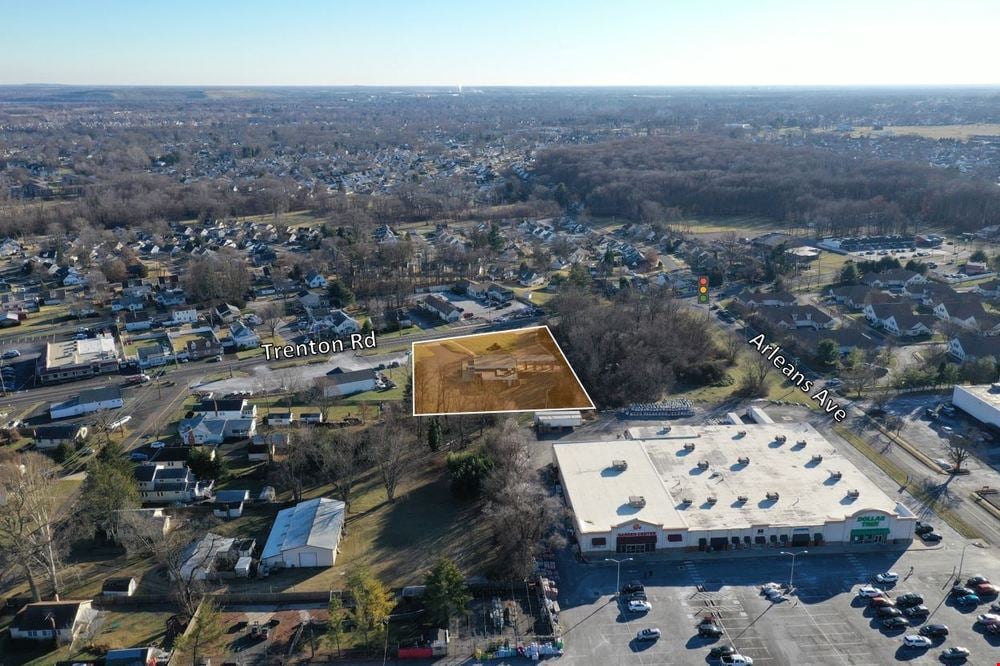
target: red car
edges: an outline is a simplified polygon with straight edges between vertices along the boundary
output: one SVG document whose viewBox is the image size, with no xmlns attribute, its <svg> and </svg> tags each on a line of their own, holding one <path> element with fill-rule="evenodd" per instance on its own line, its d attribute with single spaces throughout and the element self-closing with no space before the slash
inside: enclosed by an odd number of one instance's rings
<svg viewBox="0 0 1000 666">
<path fill-rule="evenodd" d="M 976 586 L 975 589 L 976 593 L 981 596 L 996 596 L 1000 591 L 1000 587 L 990 583 L 983 583 Z"/>
<path fill-rule="evenodd" d="M 869 603 L 871 607 L 879 608 L 880 607 L 895 607 L 896 603 L 892 600 L 888 598 L 879 596 L 871 598 Z"/>
</svg>

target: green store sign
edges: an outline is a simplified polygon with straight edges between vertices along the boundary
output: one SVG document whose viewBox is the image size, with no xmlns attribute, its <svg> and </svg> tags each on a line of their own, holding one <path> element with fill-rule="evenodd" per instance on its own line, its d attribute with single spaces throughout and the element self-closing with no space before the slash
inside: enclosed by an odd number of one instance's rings
<svg viewBox="0 0 1000 666">
<path fill-rule="evenodd" d="M 857 518 L 857 522 L 864 528 L 879 527 L 885 520 L 885 516 L 880 515 L 876 516 L 862 516 Z"/>
</svg>

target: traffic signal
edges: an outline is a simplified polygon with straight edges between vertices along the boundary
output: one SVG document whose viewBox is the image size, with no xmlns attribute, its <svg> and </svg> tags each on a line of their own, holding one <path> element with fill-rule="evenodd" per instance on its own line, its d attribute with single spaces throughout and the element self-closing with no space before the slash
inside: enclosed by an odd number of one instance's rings
<svg viewBox="0 0 1000 666">
<path fill-rule="evenodd" d="M 698 279 L 698 304 L 709 304 L 708 287 L 708 277 L 703 276 Z"/>
</svg>

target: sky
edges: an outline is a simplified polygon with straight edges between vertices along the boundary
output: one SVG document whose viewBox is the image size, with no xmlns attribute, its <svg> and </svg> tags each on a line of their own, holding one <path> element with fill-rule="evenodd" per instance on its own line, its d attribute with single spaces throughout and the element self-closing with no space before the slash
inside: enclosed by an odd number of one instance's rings
<svg viewBox="0 0 1000 666">
<path fill-rule="evenodd" d="M 47 83 L 94 85 L 367 85 L 506 86 L 991 85 L 1000 83 L 999 49 L 1000 3 L 996 0 L 822 0 L 506 0 L 497 3 L 480 0 L 271 0 L 47 0 L 42 4 L 17 0 L 0 0 L 0 84 Z"/>
</svg>

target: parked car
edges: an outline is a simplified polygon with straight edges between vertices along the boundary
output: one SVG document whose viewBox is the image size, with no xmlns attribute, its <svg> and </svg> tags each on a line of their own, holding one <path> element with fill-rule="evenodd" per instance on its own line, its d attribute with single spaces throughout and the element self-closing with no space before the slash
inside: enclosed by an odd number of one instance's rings
<svg viewBox="0 0 1000 666">
<path fill-rule="evenodd" d="M 717 625 L 710 623 L 703 623 L 697 626 L 699 636 L 709 638 L 716 638 L 722 636 L 724 633 L 723 629 Z"/>
<path fill-rule="evenodd" d="M 918 617 L 923 617 L 929 615 L 930 611 L 928 607 L 923 605 L 917 605 L 904 609 L 903 613 L 905 616 L 913 618 Z"/>
<path fill-rule="evenodd" d="M 954 646 L 942 651 L 940 658 L 945 661 L 965 661 L 970 656 L 970 652 L 966 647 Z"/>
<path fill-rule="evenodd" d="M 892 606 L 885 606 L 877 609 L 876 613 L 877 617 L 881 618 L 898 617 L 902 616 L 903 612 L 899 609 Z"/>
<path fill-rule="evenodd" d="M 644 628 L 637 632 L 636 637 L 636 641 L 655 641 L 659 639 L 661 635 L 661 631 L 657 628 Z"/>
<path fill-rule="evenodd" d="M 919 635 L 908 635 L 904 637 L 903 642 L 904 646 L 914 648 L 927 648 L 932 645 L 932 641 L 925 636 Z"/>
<path fill-rule="evenodd" d="M 990 607 L 990 612 L 996 613 L 1000 613 L 1000 602 L 994 602 Z"/>
<path fill-rule="evenodd" d="M 876 582 L 884 584 L 887 583 L 894 583 L 898 582 L 899 578 L 899 574 L 892 571 L 880 573 L 875 576 Z"/>
<path fill-rule="evenodd" d="M 737 654 L 736 649 L 730 645 L 724 645 L 720 646 L 716 646 L 711 649 L 709 653 L 709 659 L 719 660 L 723 657 Z"/>
<path fill-rule="evenodd" d="M 147 454 L 140 451 L 132 451 L 129 456 L 131 461 L 137 462 L 141 462 L 146 461 L 150 458 Z"/>
<path fill-rule="evenodd" d="M 721 663 L 728 666 L 730 665 L 741 666 L 750 666 L 754 663 L 752 658 L 737 653 L 737 654 L 728 655 L 721 658 Z"/>
<path fill-rule="evenodd" d="M 920 594 L 914 593 L 906 593 L 896 598 L 897 606 L 906 607 L 921 604 L 925 601 Z"/>
<path fill-rule="evenodd" d="M 895 601 L 886 597 L 880 596 L 870 598 L 869 603 L 870 606 L 875 608 L 886 607 L 893 607 L 897 605 Z"/>
<path fill-rule="evenodd" d="M 934 531 L 934 528 L 932 524 L 922 522 L 918 521 L 915 528 L 915 533 L 919 535 L 929 533 Z"/>
<path fill-rule="evenodd" d="M 969 594 L 957 598 L 955 601 L 956 604 L 962 606 L 968 606 L 977 605 L 981 603 L 981 599 L 978 595 L 974 594 Z"/>
<path fill-rule="evenodd" d="M 989 579 L 982 575 L 974 575 L 967 579 L 966 585 L 970 587 L 986 583 L 990 583 Z"/>
<path fill-rule="evenodd" d="M 941 637 L 949 635 L 949 630 L 947 626 L 943 624 L 929 624 L 921 628 L 919 632 L 921 636 L 930 637 Z"/>
<path fill-rule="evenodd" d="M 996 596 L 1000 590 L 996 585 L 989 583 L 982 583 L 975 586 L 975 593 L 981 596 Z"/>
<path fill-rule="evenodd" d="M 158 449 L 166 447 L 166 443 L 162 441 L 155 441 L 148 444 L 149 447 L 153 449 Z"/>
<path fill-rule="evenodd" d="M 988 625 L 1000 623 L 1000 615 L 996 614 L 988 613 L 977 615 L 976 622 L 981 624 Z"/>
<path fill-rule="evenodd" d="M 964 596 L 969 594 L 973 594 L 974 592 L 971 588 L 964 586 L 960 584 L 955 584 L 951 590 L 951 594 L 955 596 Z"/>
<path fill-rule="evenodd" d="M 10 359 L 18 357 L 22 354 L 18 349 L 10 349 L 3 352 L 2 357 L 4 359 Z"/>
<path fill-rule="evenodd" d="M 939 533 L 933 532 L 925 533 L 920 535 L 922 539 L 927 542 L 940 542 L 943 538 Z"/>
<path fill-rule="evenodd" d="M 907 627 L 910 625 L 904 618 L 900 617 L 891 617 L 886 619 L 882 623 L 883 628 L 890 629 L 897 629 Z"/>
<path fill-rule="evenodd" d="M 646 593 L 642 591 L 632 592 L 629 596 L 628 594 L 628 599 L 633 600 L 637 600 L 646 601 L 647 599 Z"/>
<path fill-rule="evenodd" d="M 878 588 L 871 586 L 866 585 L 859 588 L 858 593 L 859 596 L 870 598 L 875 597 L 887 597 L 886 593 L 882 590 Z"/>
<path fill-rule="evenodd" d="M 624 594 L 628 594 L 636 592 L 640 592 L 644 591 L 644 586 L 638 581 L 632 581 L 622 586 L 621 592 Z"/>
<path fill-rule="evenodd" d="M 628 610 L 631 612 L 649 612 L 652 608 L 650 602 L 643 600 L 633 599 L 628 602 Z"/>
</svg>

